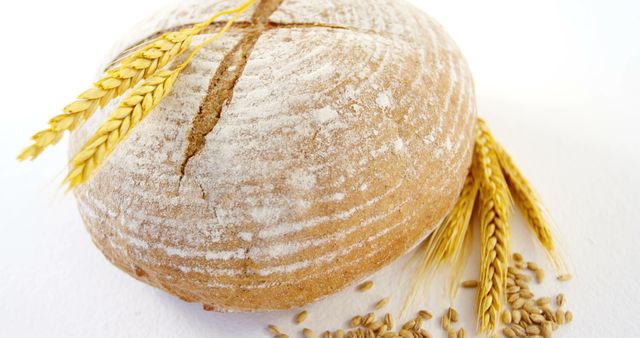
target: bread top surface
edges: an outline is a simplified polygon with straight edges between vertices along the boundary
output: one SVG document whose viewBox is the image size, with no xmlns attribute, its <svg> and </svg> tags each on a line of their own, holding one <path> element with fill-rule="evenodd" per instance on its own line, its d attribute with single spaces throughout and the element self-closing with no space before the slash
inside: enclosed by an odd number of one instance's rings
<svg viewBox="0 0 640 338">
<path fill-rule="evenodd" d="M 82 216 L 95 242 L 113 263 L 153 284 L 187 299 L 208 304 L 219 310 L 262 310 L 298 306 L 334 292 L 403 254 L 407 249 L 426 236 L 453 205 L 469 167 L 476 103 L 469 69 L 454 43 L 434 20 L 402 1 L 283 1 L 269 17 L 244 59 L 228 56 L 241 48 L 254 29 L 249 25 L 234 27 L 215 43 L 205 47 L 179 77 L 170 95 L 139 124 L 88 182 L 74 190 Z M 156 33 L 198 22 L 223 9 L 238 4 L 233 1 L 191 1 L 155 15 L 114 51 L 113 55 Z M 96 114 L 72 136 L 71 154 L 75 153 L 105 119 L 117 101 Z M 203 142 L 192 155 L 193 135 L 203 124 L 213 128 L 203 132 Z M 230 84 L 231 90 L 215 91 L 216 81 Z M 253 9 L 240 16 L 240 21 L 251 22 Z M 194 44 L 210 36 L 208 32 L 197 37 Z"/>
</svg>

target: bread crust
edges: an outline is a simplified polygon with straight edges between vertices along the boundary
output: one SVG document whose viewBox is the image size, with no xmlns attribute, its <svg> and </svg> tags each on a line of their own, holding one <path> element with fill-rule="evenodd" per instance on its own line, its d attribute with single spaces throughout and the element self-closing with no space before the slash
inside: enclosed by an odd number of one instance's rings
<svg viewBox="0 0 640 338">
<path fill-rule="evenodd" d="M 284 309 L 303 305 L 333 293 L 382 268 L 426 237 L 454 204 L 469 167 L 476 112 L 473 82 L 467 64 L 455 44 L 435 21 L 402 1 L 338 0 L 284 0 L 267 19 L 245 61 L 241 73 L 220 105 L 219 115 L 198 150 L 188 157 L 189 139 L 202 108 L 211 93 L 224 58 L 255 28 L 253 24 L 236 26 L 218 42 L 202 50 L 175 83 L 172 93 L 126 138 L 87 183 L 74 189 L 81 216 L 95 244 L 114 265 L 140 280 L 189 301 L 203 303 L 206 309 L 221 311 L 248 311 Z M 208 5 L 209 1 L 182 3 L 151 20 L 113 52 L 115 56 L 127 46 L 160 31 L 201 20 L 231 3 Z M 100 111 L 72 135 L 71 154 L 75 153 L 110 111 L 111 105 Z M 249 23 L 256 13 L 250 13 L 243 20 Z M 201 42 L 209 32 L 196 38 Z"/>
</svg>

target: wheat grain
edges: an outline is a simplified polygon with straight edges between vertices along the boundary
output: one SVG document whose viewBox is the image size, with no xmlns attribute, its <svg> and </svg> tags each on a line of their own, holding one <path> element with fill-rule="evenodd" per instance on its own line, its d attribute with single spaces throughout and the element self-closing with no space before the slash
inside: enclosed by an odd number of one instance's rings
<svg viewBox="0 0 640 338">
<path fill-rule="evenodd" d="M 441 326 L 444 330 L 448 330 L 451 329 L 451 321 L 448 315 L 443 315 L 441 318 Z"/>
<path fill-rule="evenodd" d="M 483 119 L 478 119 L 477 130 L 474 151 L 475 170 L 480 181 L 481 219 L 481 274 L 477 307 L 478 307 L 478 325 L 481 332 L 492 333 L 497 325 L 505 290 L 510 236 L 508 221 L 510 214 L 510 206 L 509 191 L 499 163 L 498 156 L 495 149 L 496 145 Z"/>
<path fill-rule="evenodd" d="M 526 327 L 525 332 L 529 335 L 536 335 L 540 333 L 541 333 L 540 327 L 539 327 L 536 325 L 530 325 Z"/>
<path fill-rule="evenodd" d="M 511 314 L 512 319 L 511 322 L 516 324 L 520 322 L 521 318 L 521 313 L 519 310 L 515 309 L 513 310 L 512 311 L 512 316 Z"/>
<path fill-rule="evenodd" d="M 99 108 L 103 107 L 112 100 L 122 95 L 141 81 L 154 75 L 189 48 L 193 37 L 222 15 L 234 13 L 241 13 L 257 0 L 249 0 L 237 7 L 217 13 L 207 20 L 188 28 L 163 34 L 121 61 L 119 65 L 109 70 L 90 88 L 79 95 L 76 100 L 65 107 L 62 113 L 50 119 L 48 128 L 37 133 L 32 136 L 33 143 L 21 151 L 16 158 L 21 161 L 28 159 L 32 160 L 38 157 L 46 147 L 57 144 L 66 131 L 73 131 L 83 122 L 87 120 Z"/>
<path fill-rule="evenodd" d="M 275 335 L 281 334 L 281 332 L 278 327 L 272 324 L 270 324 L 269 326 L 268 324 L 268 328 L 271 333 Z"/>
<path fill-rule="evenodd" d="M 384 325 L 381 321 L 375 320 L 367 325 L 367 328 L 373 331 L 376 331 Z"/>
<path fill-rule="evenodd" d="M 511 314 L 512 313 L 508 310 L 503 310 L 501 315 L 501 319 L 502 323 L 506 324 L 510 324 L 512 319 Z"/>
<path fill-rule="evenodd" d="M 358 315 L 355 315 L 350 322 L 351 327 L 355 327 L 359 326 L 362 322 L 362 317 Z"/>
<path fill-rule="evenodd" d="M 560 281 L 568 281 L 572 279 L 572 275 L 570 274 L 564 274 L 560 275 L 556 278 Z"/>
<path fill-rule="evenodd" d="M 565 323 L 565 312 L 560 308 L 559 307 L 556 311 L 555 316 L 556 322 L 561 325 Z"/>
<path fill-rule="evenodd" d="M 387 305 L 389 301 L 389 298 L 384 298 L 382 299 L 376 303 L 375 308 L 376 309 L 381 309 Z"/>
<path fill-rule="evenodd" d="M 388 329 L 393 329 L 394 325 L 394 321 L 392 316 L 390 313 L 386 313 L 384 317 L 384 323 L 386 324 Z"/>
<path fill-rule="evenodd" d="M 358 290 L 362 292 L 368 291 L 368 290 L 372 288 L 374 284 L 373 281 L 368 281 L 364 282 L 358 286 Z"/>
<path fill-rule="evenodd" d="M 413 328 L 415 325 L 415 320 L 411 320 L 403 324 L 402 329 L 403 329 L 407 330 Z"/>
<path fill-rule="evenodd" d="M 478 285 L 478 281 L 476 280 L 467 280 L 463 282 L 462 282 L 461 286 L 464 288 L 476 288 Z"/>
<path fill-rule="evenodd" d="M 539 267 L 536 263 L 532 262 L 527 262 L 527 269 L 528 269 L 533 272 L 534 272 L 539 269 Z"/>
<path fill-rule="evenodd" d="M 448 316 L 451 322 L 456 323 L 458 320 L 458 314 L 456 310 L 454 308 L 450 307 L 449 307 L 447 312 L 447 316 Z"/>
<path fill-rule="evenodd" d="M 557 306 L 564 306 L 566 301 L 566 299 L 565 295 L 561 293 L 556 296 L 556 302 Z"/>
<path fill-rule="evenodd" d="M 316 336 L 314 332 L 310 329 L 306 328 L 303 329 L 303 334 L 305 337 L 306 338 L 316 338 Z"/>
<path fill-rule="evenodd" d="M 525 329 L 520 325 L 514 324 L 513 323 L 510 327 L 517 336 L 521 337 L 525 337 L 526 335 Z"/>
<path fill-rule="evenodd" d="M 515 262 L 521 262 L 523 261 L 523 257 L 522 254 L 518 253 L 513 253 L 512 257 Z"/>
<path fill-rule="evenodd" d="M 129 133 L 170 91 L 177 77 L 186 67 L 193 58 L 203 47 L 217 39 L 225 33 L 242 12 L 237 12 L 220 31 L 197 46 L 185 61 L 173 70 L 160 70 L 144 81 L 140 86 L 135 88 L 123 98 L 119 105 L 110 116 L 99 128 L 95 134 L 88 140 L 80 151 L 72 158 L 70 170 L 64 181 L 71 188 L 83 183 L 89 178 L 92 173 Z"/>
<path fill-rule="evenodd" d="M 504 327 L 502 331 L 505 336 L 509 338 L 515 338 L 516 336 L 516 334 L 513 329 L 509 327 Z"/>
<path fill-rule="evenodd" d="M 432 318 L 432 314 L 429 312 L 425 310 L 421 310 L 418 312 L 418 316 L 424 320 L 428 320 Z"/>
<path fill-rule="evenodd" d="M 308 312 L 305 310 L 296 315 L 295 320 L 294 320 L 296 324 L 299 324 L 305 321 L 308 315 Z"/>
<path fill-rule="evenodd" d="M 538 324 L 544 322 L 545 320 L 544 316 L 541 315 L 536 313 L 531 314 L 531 311 L 530 313 L 530 317 L 533 322 Z"/>
<path fill-rule="evenodd" d="M 570 311 L 566 311 L 565 315 L 565 319 L 566 323 L 570 323 L 573 319 L 573 313 Z"/>
<path fill-rule="evenodd" d="M 541 297 L 536 300 L 536 305 L 541 306 L 546 306 L 550 304 L 551 303 L 551 299 L 548 297 Z"/>
</svg>

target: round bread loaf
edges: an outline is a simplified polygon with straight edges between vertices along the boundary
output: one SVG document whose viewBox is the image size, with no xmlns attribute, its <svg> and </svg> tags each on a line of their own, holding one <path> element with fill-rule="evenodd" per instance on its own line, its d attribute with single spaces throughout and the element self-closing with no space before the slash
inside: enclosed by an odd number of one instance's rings
<svg viewBox="0 0 640 338">
<path fill-rule="evenodd" d="M 136 127 L 87 183 L 74 189 L 82 218 L 95 244 L 114 265 L 140 280 L 215 311 L 248 311 L 282 309 L 303 305 L 335 292 L 372 273 L 402 255 L 428 235 L 454 204 L 469 168 L 475 121 L 474 87 L 467 64 L 451 39 L 435 21 L 405 2 L 394 0 L 261 0 L 245 13 L 223 38 L 200 51 L 175 84 L 171 94 Z M 113 53 L 112 59 L 129 47 L 155 35 L 197 23 L 238 1 L 182 1 L 139 26 Z M 97 113 L 72 136 L 71 154 L 75 154 L 113 108 L 112 104 Z M 221 27 L 219 22 L 193 40 L 195 45 Z"/>
</svg>

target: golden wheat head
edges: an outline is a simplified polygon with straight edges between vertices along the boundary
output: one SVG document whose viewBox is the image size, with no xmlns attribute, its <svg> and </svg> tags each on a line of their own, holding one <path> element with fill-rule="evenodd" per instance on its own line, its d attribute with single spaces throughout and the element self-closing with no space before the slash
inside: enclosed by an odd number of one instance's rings
<svg viewBox="0 0 640 338">
<path fill-rule="evenodd" d="M 125 97 L 103 125 L 98 130 L 90 140 L 86 142 L 82 150 L 75 155 L 71 162 L 71 169 L 65 179 L 70 188 L 78 185 L 87 180 L 92 171 L 102 163 L 103 159 L 113 151 L 117 145 L 130 131 L 134 127 L 168 94 L 179 72 L 175 71 L 161 70 L 146 80 Z"/>
<path fill-rule="evenodd" d="M 151 44 L 145 47 L 123 60 L 121 64 L 110 70 L 89 89 L 79 95 L 77 100 L 66 106 L 62 113 L 49 120 L 49 127 L 32 136 L 33 144 L 24 149 L 18 156 L 18 160 L 34 159 L 48 146 L 56 144 L 62 137 L 65 131 L 72 131 L 91 116 L 99 107 L 103 107 L 113 99 L 120 96 L 126 91 L 133 87 L 142 80 L 152 75 L 187 49 L 190 45 L 195 30 L 190 29 L 179 32 L 174 32 L 165 34 Z"/>
<path fill-rule="evenodd" d="M 508 222 L 510 215 L 511 204 L 508 187 L 499 163 L 495 142 L 483 120 L 478 119 L 477 130 L 474 152 L 474 167 L 480 180 L 480 197 L 481 255 L 480 282 L 478 292 L 478 324 L 481 332 L 492 333 L 498 324 L 501 307 L 505 292 L 508 261 L 508 253 L 510 242 L 510 231 Z"/>
<path fill-rule="evenodd" d="M 501 166 L 514 200 L 518 206 L 529 226 L 544 249 L 553 267 L 559 275 L 567 274 L 569 270 L 565 261 L 560 252 L 556 249 L 556 245 L 552 229 L 552 224 L 548 216 L 544 211 L 541 201 L 527 180 L 508 154 L 502 147 L 497 146 L 497 151 Z"/>
<path fill-rule="evenodd" d="M 505 177 L 510 188 L 514 199 L 521 210 L 527 222 L 534 232 L 537 238 L 546 250 L 552 251 L 554 248 L 554 244 L 549 225 L 544 215 L 539 199 L 531 186 L 519 169 L 514 163 L 511 157 L 500 147 L 498 147 L 498 155 Z"/>
<path fill-rule="evenodd" d="M 211 24 L 214 20 L 223 15 L 243 12 L 256 0 L 248 0 L 237 7 L 219 12 L 207 20 L 182 30 L 165 33 L 154 39 L 148 44 L 136 50 L 130 55 L 123 58 L 120 63 L 106 72 L 102 78 L 95 82 L 91 88 L 80 94 L 76 100 L 65 107 L 62 113 L 49 120 L 49 127 L 33 135 L 32 139 L 33 143 L 21 151 L 17 158 L 20 162 L 28 159 L 32 160 L 39 156 L 46 147 L 56 144 L 62 137 L 66 131 L 73 131 L 83 122 L 87 120 L 99 107 L 103 107 L 112 100 L 122 95 L 141 81 L 153 75 L 189 48 L 193 37 Z"/>
<path fill-rule="evenodd" d="M 93 172 L 129 133 L 170 91 L 177 77 L 188 65 L 197 53 L 208 44 L 216 40 L 228 30 L 242 12 L 257 0 L 248 0 L 242 5 L 234 9 L 220 13 L 236 13 L 233 17 L 229 20 L 221 30 L 197 46 L 181 64 L 172 70 L 160 70 L 144 81 L 139 87 L 135 88 L 123 98 L 119 105 L 93 136 L 74 157 L 71 162 L 71 167 L 64 181 L 72 188 L 85 182 Z"/>
</svg>

